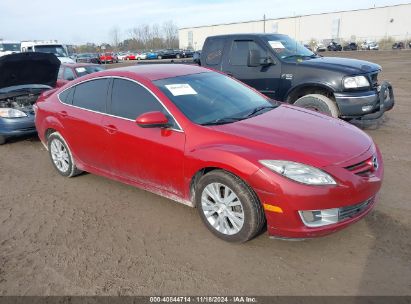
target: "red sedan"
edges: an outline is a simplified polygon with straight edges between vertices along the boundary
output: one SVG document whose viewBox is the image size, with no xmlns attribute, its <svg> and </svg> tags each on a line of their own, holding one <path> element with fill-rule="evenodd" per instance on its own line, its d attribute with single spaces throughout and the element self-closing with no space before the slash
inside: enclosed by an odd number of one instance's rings
<svg viewBox="0 0 411 304">
<path fill-rule="evenodd" d="M 114 53 L 110 52 L 108 52 L 100 54 L 100 61 L 103 63 L 118 63 L 118 58 Z"/>
<path fill-rule="evenodd" d="M 56 88 L 60 87 L 77 78 L 85 75 L 104 70 L 105 69 L 101 65 L 86 63 L 61 63 L 56 84 Z"/>
<path fill-rule="evenodd" d="M 54 92 L 44 93 L 37 102 L 36 125 L 40 139 L 48 149 L 54 167 L 63 176 L 71 177 L 86 171 L 130 184 L 197 208 L 201 218 L 210 231 L 224 240 L 242 242 L 254 238 L 266 223 L 269 235 L 284 238 L 304 238 L 324 235 L 341 229 L 361 219 L 373 208 L 382 181 L 383 171 L 382 155 L 370 137 L 350 124 L 309 110 L 274 102 L 238 81 L 224 75 L 198 66 L 180 65 L 143 65 L 110 70 L 82 77 Z"/>
</svg>

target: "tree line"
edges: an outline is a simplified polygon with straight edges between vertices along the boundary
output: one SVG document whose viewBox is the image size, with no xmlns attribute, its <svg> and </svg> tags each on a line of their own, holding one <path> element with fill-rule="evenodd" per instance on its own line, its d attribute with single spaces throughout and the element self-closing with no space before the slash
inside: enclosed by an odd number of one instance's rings
<svg viewBox="0 0 411 304">
<path fill-rule="evenodd" d="M 90 52 L 102 52 L 102 45 L 105 51 L 116 51 L 155 50 L 169 48 L 175 49 L 179 47 L 178 32 L 178 28 L 173 21 L 167 21 L 162 24 L 142 24 L 128 30 L 127 33 L 128 38 L 122 40 L 121 30 L 116 26 L 111 29 L 109 33 L 110 42 L 99 45 L 91 42 L 81 45 L 75 47 L 75 51 L 79 53 Z"/>
</svg>

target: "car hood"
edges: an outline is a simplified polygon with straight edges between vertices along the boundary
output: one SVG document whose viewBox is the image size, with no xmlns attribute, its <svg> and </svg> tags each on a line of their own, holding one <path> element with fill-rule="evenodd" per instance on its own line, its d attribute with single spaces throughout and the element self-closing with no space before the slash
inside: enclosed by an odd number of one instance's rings
<svg viewBox="0 0 411 304">
<path fill-rule="evenodd" d="M 277 108 L 255 117 L 229 124 L 213 126 L 214 130 L 240 138 L 249 143 L 254 142 L 253 153 L 266 159 L 279 159 L 296 161 L 319 167 L 344 163 L 366 152 L 373 143 L 371 138 L 361 130 L 343 121 L 319 113 L 288 105 L 282 105 Z"/>
<path fill-rule="evenodd" d="M 363 74 L 381 70 L 381 66 L 377 64 L 370 62 L 361 60 L 344 58 L 334 57 L 321 57 L 302 61 L 299 65 L 304 66 L 324 69 L 341 72 L 348 75 Z"/>
<path fill-rule="evenodd" d="M 54 87 L 56 83 L 60 62 L 55 55 L 46 53 L 33 52 L 31 53 L 17 53 L 0 57 L 0 90 L 8 87 L 32 84 L 39 84 Z"/>
</svg>

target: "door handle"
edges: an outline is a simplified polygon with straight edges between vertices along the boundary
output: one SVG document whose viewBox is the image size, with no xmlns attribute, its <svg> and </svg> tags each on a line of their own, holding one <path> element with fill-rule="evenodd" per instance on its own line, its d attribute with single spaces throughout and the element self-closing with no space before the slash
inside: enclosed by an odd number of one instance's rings
<svg viewBox="0 0 411 304">
<path fill-rule="evenodd" d="M 65 111 L 61 111 L 59 112 L 60 116 L 65 117 L 69 116 L 67 115 L 69 114 Z"/>
<path fill-rule="evenodd" d="M 117 132 L 117 128 L 113 125 L 109 124 L 111 125 L 105 125 L 104 127 L 105 129 L 109 134 L 113 134 Z"/>
</svg>

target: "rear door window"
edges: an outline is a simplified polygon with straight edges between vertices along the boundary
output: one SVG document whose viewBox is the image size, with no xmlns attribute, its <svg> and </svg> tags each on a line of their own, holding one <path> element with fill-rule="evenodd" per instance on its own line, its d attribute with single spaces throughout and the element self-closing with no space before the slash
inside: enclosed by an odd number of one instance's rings
<svg viewBox="0 0 411 304">
<path fill-rule="evenodd" d="M 103 113 L 106 113 L 106 103 L 109 80 L 108 78 L 103 78 L 105 79 L 100 79 L 88 81 L 80 84 L 76 86 L 73 99 L 73 105 L 79 107 Z"/>
<path fill-rule="evenodd" d="M 66 104 L 72 104 L 75 88 L 76 87 L 72 87 L 72 88 L 66 90 L 60 93 L 58 97 L 59 97 L 60 101 Z"/>
</svg>

